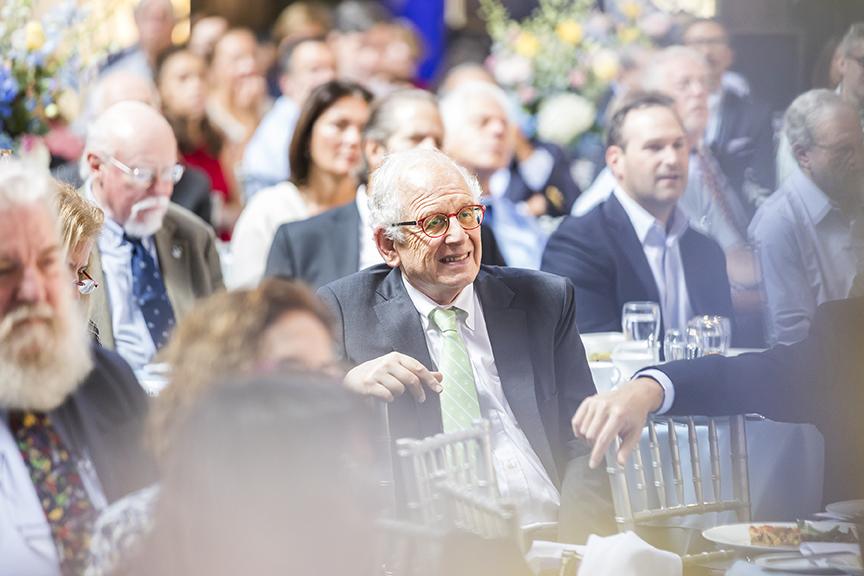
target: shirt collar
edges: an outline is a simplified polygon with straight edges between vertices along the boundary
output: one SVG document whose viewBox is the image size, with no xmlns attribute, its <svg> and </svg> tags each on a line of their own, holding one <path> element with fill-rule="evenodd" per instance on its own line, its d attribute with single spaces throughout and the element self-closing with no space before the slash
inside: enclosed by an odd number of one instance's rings
<svg viewBox="0 0 864 576">
<path fill-rule="evenodd" d="M 465 287 L 449 306 L 442 306 L 436 303 L 412 285 L 403 273 L 401 275 L 404 287 L 415 308 L 423 318 L 428 320 L 430 313 L 437 308 L 456 308 L 466 312 L 465 323 L 468 328 L 473 331 L 476 314 L 473 283 Z"/>
<path fill-rule="evenodd" d="M 676 205 L 670 218 L 671 225 L 667 228 L 618 186 L 616 186 L 613 192 L 625 211 L 636 232 L 638 240 L 644 245 L 651 231 L 656 229 L 665 239 L 676 240 L 686 230 L 688 223 L 687 217 L 676 203 Z"/>
<path fill-rule="evenodd" d="M 820 190 L 800 168 L 795 168 L 799 176 L 797 190 L 800 198 L 808 214 L 813 222 L 818 224 L 833 210 L 838 210 L 837 206 L 831 201 L 825 193 Z"/>
<path fill-rule="evenodd" d="M 368 196 L 366 192 L 366 185 L 361 183 L 358 187 L 356 192 L 355 201 L 359 214 L 362 229 L 364 230 L 370 227 L 370 212 L 368 204 Z"/>
</svg>

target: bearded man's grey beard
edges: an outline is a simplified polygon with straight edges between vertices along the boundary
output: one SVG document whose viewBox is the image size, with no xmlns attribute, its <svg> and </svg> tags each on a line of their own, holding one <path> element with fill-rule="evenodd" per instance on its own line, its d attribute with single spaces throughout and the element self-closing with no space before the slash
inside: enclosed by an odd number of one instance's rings
<svg viewBox="0 0 864 576">
<path fill-rule="evenodd" d="M 77 308 L 72 306 L 71 297 L 59 313 L 46 304 L 20 306 L 5 316 L 0 324 L 0 407 L 13 410 L 30 410 L 46 412 L 54 409 L 64 402 L 92 370 L 92 362 L 86 320 Z"/>
</svg>

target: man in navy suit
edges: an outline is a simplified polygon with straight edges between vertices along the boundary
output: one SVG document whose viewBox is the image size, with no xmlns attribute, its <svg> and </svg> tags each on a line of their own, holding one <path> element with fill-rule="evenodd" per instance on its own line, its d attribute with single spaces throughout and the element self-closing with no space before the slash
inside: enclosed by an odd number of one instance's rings
<svg viewBox="0 0 864 576">
<path fill-rule="evenodd" d="M 689 147 L 685 130 L 670 98 L 659 94 L 636 94 L 621 105 L 610 120 L 606 161 L 618 184 L 609 199 L 581 218 L 568 217 L 550 238 L 543 256 L 542 270 L 571 278 L 576 289 L 577 319 L 581 332 L 620 331 L 622 307 L 627 301 L 653 301 L 660 305 L 664 327 L 683 329 L 691 316 L 706 314 L 732 317 L 732 304 L 724 254 L 715 241 L 690 228 L 687 218 L 677 204 L 687 183 Z"/>
<path fill-rule="evenodd" d="M 539 272 L 481 265 L 480 223 L 484 217 L 478 180 L 439 151 L 418 149 L 390 155 L 372 177 L 369 194 L 375 242 L 385 264 L 372 267 L 321 288 L 318 293 L 333 312 L 342 355 L 356 366 L 345 376 L 345 385 L 358 393 L 390 402 L 388 413 L 391 438 L 420 437 L 462 429 L 477 417 L 490 421 L 493 458 L 501 492 L 515 503 L 524 526 L 544 527 L 571 513 L 565 508 L 573 503 L 583 539 L 598 526 L 585 517 L 603 509 L 609 481 L 588 471 L 586 447 L 576 440 L 566 422 L 574 408 L 594 390 L 575 320 L 574 289 L 568 280 Z M 565 474 L 580 480 L 565 484 Z"/>
</svg>

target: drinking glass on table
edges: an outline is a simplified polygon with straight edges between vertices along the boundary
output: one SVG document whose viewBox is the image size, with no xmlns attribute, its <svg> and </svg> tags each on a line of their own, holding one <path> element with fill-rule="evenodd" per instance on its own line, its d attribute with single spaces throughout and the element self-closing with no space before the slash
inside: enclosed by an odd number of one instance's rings
<svg viewBox="0 0 864 576">
<path fill-rule="evenodd" d="M 665 331 L 663 344 L 664 360 L 668 362 L 678 360 L 682 360 L 687 358 L 688 344 L 687 333 L 677 329 L 668 329 Z"/>
<path fill-rule="evenodd" d="M 689 339 L 695 339 L 695 343 L 699 349 L 700 355 L 709 355 L 714 354 L 725 355 L 729 348 L 729 343 L 731 335 L 730 330 L 731 324 L 729 319 L 721 316 L 712 316 L 706 315 L 695 317 L 688 322 L 688 329 Z"/>
<path fill-rule="evenodd" d="M 622 328 L 626 339 L 630 341 L 648 341 L 652 343 L 657 343 L 659 338 L 661 315 L 659 303 L 646 301 L 625 302 L 622 311 Z"/>
</svg>

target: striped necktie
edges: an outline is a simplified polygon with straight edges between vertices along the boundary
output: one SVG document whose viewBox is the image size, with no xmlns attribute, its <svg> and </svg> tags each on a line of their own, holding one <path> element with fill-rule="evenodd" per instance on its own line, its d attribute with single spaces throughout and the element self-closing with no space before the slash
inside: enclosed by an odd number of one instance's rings
<svg viewBox="0 0 864 576">
<path fill-rule="evenodd" d="M 439 368 L 444 376 L 442 384 L 443 390 L 440 396 L 444 432 L 451 432 L 470 428 L 474 421 L 481 418 L 479 400 L 467 349 L 457 327 L 457 308 L 436 308 L 429 315 L 431 321 L 442 334 L 442 345 L 440 353 Z"/>
</svg>

